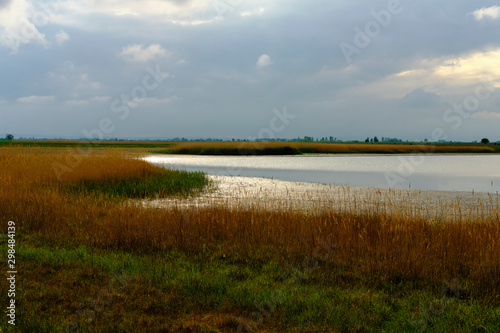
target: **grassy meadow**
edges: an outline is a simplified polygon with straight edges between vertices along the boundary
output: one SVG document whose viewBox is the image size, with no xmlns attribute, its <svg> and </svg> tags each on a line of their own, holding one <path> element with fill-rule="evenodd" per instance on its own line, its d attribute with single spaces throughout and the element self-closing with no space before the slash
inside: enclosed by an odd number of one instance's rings
<svg viewBox="0 0 500 333">
<path fill-rule="evenodd" d="M 284 210 L 242 209 L 214 206 L 185 209 L 174 206 L 162 209 L 146 207 L 135 203 L 144 198 L 187 197 L 213 186 L 204 174 L 164 170 L 137 159 L 140 153 L 117 149 L 92 149 L 83 152 L 65 148 L 0 147 L 0 220 L 2 224 L 1 245 L 2 258 L 7 262 L 7 221 L 16 222 L 17 310 L 16 327 L 8 326 L 6 316 L 0 321 L 2 331 L 33 332 L 411 332 L 500 332 L 500 211 L 498 204 L 478 222 L 465 219 L 448 223 L 430 223 L 421 212 L 347 211 L 328 211 L 306 212 Z M 6 307 L 8 286 L 4 278 L 1 288 L 2 305 Z M 239 143 L 222 143 L 215 148 L 232 149 Z M 175 149 L 195 149 L 187 143 L 175 145 Z M 280 148 L 283 143 L 268 143 L 263 148 Z M 293 149 L 306 149 L 307 145 L 287 143 Z M 318 145 L 317 149 L 325 149 L 332 144 Z M 373 145 L 359 146 L 366 150 Z"/>
</svg>

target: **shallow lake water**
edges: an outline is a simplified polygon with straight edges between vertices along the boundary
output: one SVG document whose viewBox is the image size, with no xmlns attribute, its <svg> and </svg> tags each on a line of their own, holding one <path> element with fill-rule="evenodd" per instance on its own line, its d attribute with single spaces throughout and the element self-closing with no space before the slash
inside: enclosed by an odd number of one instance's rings
<svg viewBox="0 0 500 333">
<path fill-rule="evenodd" d="M 182 155 L 152 155 L 145 158 L 149 162 L 169 168 L 191 171 L 203 171 L 211 175 L 271 178 L 288 181 L 316 183 L 332 185 L 340 185 L 387 188 L 457 191 L 470 191 L 496 193 L 500 190 L 500 155 L 474 155 L 469 155 L 311 155 L 289 156 L 204 156 Z"/>
</svg>

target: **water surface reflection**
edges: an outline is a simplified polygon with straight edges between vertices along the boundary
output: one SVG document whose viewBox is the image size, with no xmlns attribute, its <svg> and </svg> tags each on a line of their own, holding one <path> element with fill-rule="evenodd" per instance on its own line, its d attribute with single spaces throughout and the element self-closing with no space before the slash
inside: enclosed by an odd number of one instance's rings
<svg viewBox="0 0 500 333">
<path fill-rule="evenodd" d="M 283 180 L 326 184 L 388 188 L 386 187 L 407 188 L 419 189 L 432 190 L 471 191 L 495 193 L 500 190 L 500 155 L 339 155 L 317 156 L 306 155 L 298 156 L 203 156 L 181 155 L 151 155 L 146 158 L 149 162 L 167 167 L 183 170 L 194 171 L 203 171 L 214 175 L 271 178 Z"/>
</svg>

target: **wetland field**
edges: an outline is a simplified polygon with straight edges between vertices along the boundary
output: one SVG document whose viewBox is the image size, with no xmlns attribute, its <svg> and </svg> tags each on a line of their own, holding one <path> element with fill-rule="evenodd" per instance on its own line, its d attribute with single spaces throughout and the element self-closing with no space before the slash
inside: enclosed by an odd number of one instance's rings
<svg viewBox="0 0 500 333">
<path fill-rule="evenodd" d="M 5 264 L 9 253 L 8 221 L 15 222 L 16 308 L 16 327 L 1 321 L 1 331 L 30 332 L 445 332 L 500 332 L 500 214 L 498 194 L 494 191 L 441 191 L 413 188 L 385 188 L 299 182 L 253 176 L 244 177 L 208 174 L 199 170 L 177 170 L 147 162 L 152 153 L 193 153 L 194 146 L 170 143 L 108 143 L 101 145 L 62 142 L 37 144 L 32 142 L 0 146 L 0 215 L 2 222 L 1 249 Z M 437 147 L 455 154 L 484 154 L 496 157 L 497 147 L 492 145 Z M 312 146 L 273 144 L 261 148 L 302 154 L 311 152 Z M 416 153 L 414 145 L 392 145 L 395 154 Z M 388 154 L 389 147 L 365 146 L 355 149 Z M 2 303 L 7 308 L 9 285 L 5 279 L 1 286 Z M 203 143 L 203 149 L 241 148 Z M 345 153 L 352 153 L 353 146 L 345 146 Z"/>
</svg>

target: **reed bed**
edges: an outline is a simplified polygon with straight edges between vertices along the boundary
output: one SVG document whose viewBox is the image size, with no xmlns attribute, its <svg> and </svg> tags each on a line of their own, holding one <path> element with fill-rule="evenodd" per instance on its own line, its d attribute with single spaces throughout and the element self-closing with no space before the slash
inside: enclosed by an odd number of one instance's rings
<svg viewBox="0 0 500 333">
<path fill-rule="evenodd" d="M 498 210 L 500 203 L 500 194 L 487 193 L 435 191 L 373 188 L 344 186 L 335 186 L 295 182 L 288 182 L 272 179 L 220 176 L 208 176 L 214 185 L 212 191 L 206 191 L 194 197 L 180 198 L 174 198 L 134 201 L 139 205 L 152 208 L 163 208 L 175 206 L 184 209 L 217 206 L 239 210 L 276 211 L 291 211 L 316 215 L 322 212 L 334 211 L 338 213 L 351 214 L 371 214 L 391 216 L 404 214 L 404 218 L 424 217 L 428 223 L 454 222 L 481 222 L 485 216 L 495 215 Z"/>
<path fill-rule="evenodd" d="M 393 144 L 379 143 L 375 144 L 363 143 L 312 143 L 290 142 L 181 142 L 174 145 L 163 151 L 164 153 L 181 154 L 224 155 L 259 155 L 280 154 L 285 155 L 307 153 L 337 153 L 341 154 L 360 153 L 387 154 L 416 153 L 494 153 L 498 150 L 490 145 L 452 144 Z"/>
<path fill-rule="evenodd" d="M 104 193 L 92 195 L 76 191 L 69 195 L 66 186 L 92 180 L 141 178 L 159 171 L 145 162 L 123 153 L 105 151 L 82 155 L 77 159 L 66 151 L 52 151 L 7 148 L 0 150 L 0 216 L 4 221 L 13 220 L 19 225 L 18 235 L 31 235 L 53 244 L 82 244 L 90 247 L 147 253 L 175 250 L 191 255 L 206 253 L 221 255 L 235 262 L 256 262 L 275 261 L 300 263 L 306 257 L 325 264 L 334 276 L 340 267 L 363 277 L 366 283 L 378 285 L 394 281 L 409 281 L 439 284 L 446 280 L 458 279 L 464 283 L 473 296 L 491 304 L 500 304 L 500 222 L 498 204 L 484 203 L 490 207 L 477 219 L 461 218 L 449 223 L 437 223 L 419 210 L 402 205 L 400 209 L 384 210 L 374 202 L 371 209 L 359 210 L 312 209 L 307 210 L 273 209 L 257 206 L 246 208 L 235 206 L 214 205 L 187 209 L 173 206 L 160 209 L 132 204 L 125 200 L 112 199 Z M 62 175 L 54 165 L 69 167 Z M 166 194 L 159 191 L 158 196 Z"/>
</svg>

